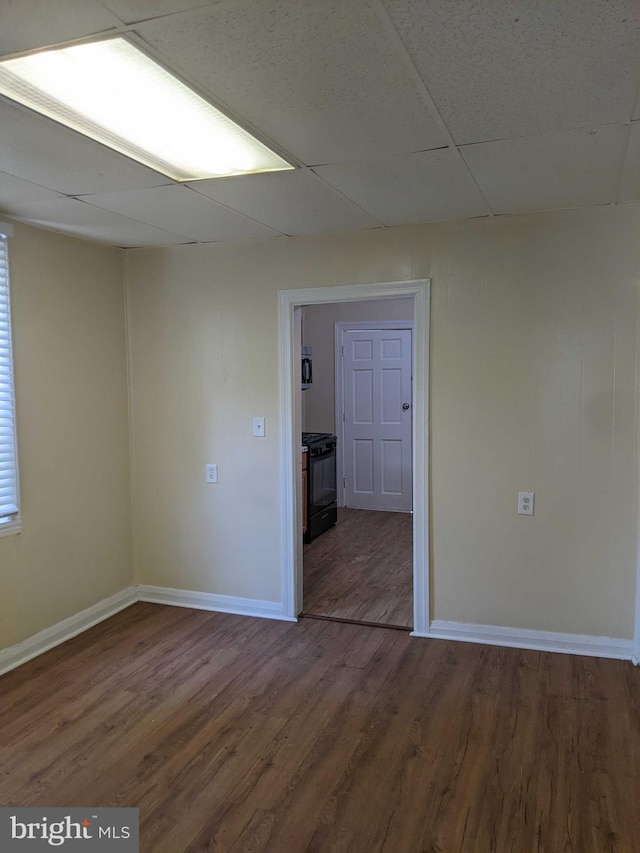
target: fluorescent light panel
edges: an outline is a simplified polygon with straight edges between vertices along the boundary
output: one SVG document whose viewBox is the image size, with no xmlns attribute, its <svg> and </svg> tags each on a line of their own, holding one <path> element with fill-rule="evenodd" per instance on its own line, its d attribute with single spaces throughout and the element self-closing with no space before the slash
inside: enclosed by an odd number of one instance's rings
<svg viewBox="0 0 640 853">
<path fill-rule="evenodd" d="M 48 50 L 12 59 L 0 60 L 0 92 L 26 106 L 108 146 L 178 181 L 196 180 L 224 176 L 289 169 L 293 167 L 210 104 L 124 38 L 116 38 Z"/>
</svg>

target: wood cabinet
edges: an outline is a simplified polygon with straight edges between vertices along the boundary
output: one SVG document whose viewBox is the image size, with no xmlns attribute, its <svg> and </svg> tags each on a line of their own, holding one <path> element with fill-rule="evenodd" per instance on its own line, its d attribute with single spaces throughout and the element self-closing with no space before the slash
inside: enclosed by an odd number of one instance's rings
<svg viewBox="0 0 640 853">
<path fill-rule="evenodd" d="M 308 454 L 306 451 L 301 453 L 302 461 L 302 515 L 303 533 L 307 533 L 307 516 L 308 512 L 307 507 L 308 498 L 307 489 L 308 463 Z"/>
</svg>

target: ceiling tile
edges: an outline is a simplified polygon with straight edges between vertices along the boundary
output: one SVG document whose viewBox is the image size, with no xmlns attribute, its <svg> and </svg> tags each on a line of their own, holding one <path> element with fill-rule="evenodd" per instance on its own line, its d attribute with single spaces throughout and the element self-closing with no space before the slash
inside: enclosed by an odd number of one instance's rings
<svg viewBox="0 0 640 853">
<path fill-rule="evenodd" d="M 111 10 L 122 21 L 129 24 L 155 18 L 174 13 L 201 7 L 207 5 L 207 0 L 102 0 L 104 6 Z"/>
<path fill-rule="evenodd" d="M 495 213 L 510 213 L 594 205 L 613 202 L 617 175 L 619 170 L 624 133 L 623 127 L 609 127 L 596 130 L 574 132 L 500 141 L 467 146 L 460 150 Z"/>
<path fill-rule="evenodd" d="M 117 27 L 120 22 L 97 0 L 29 0 L 0 0 L 0 54 L 9 54 L 61 43 Z"/>
<path fill-rule="evenodd" d="M 631 118 L 640 57 L 640 5 L 637 0 L 609 0 L 589 3 L 584 0 L 500 0 L 491 3 L 484 0 L 383 0 L 396 27 L 456 142 L 465 143 L 536 134 L 627 121 Z"/>
<path fill-rule="evenodd" d="M 61 194 L 0 171 L 0 211 L 9 215 L 21 205 L 35 201 L 49 200 L 61 197 Z"/>
<path fill-rule="evenodd" d="M 622 178 L 620 194 L 620 201 L 640 200 L 640 121 L 633 123 L 631 127 L 626 150 L 626 154 Z"/>
<path fill-rule="evenodd" d="M 0 126 L 2 130 L 0 149 L 0 170 L 67 195 L 109 191 L 127 188 L 156 186 L 171 183 L 170 179 L 151 170 L 108 148 L 33 112 L 0 97 Z"/>
<path fill-rule="evenodd" d="M 148 225 L 91 206 L 75 199 L 62 198 L 57 200 L 20 205 L 19 212 L 13 213 L 14 217 L 34 225 L 69 234 L 123 247 L 174 245 L 189 242 L 186 238 L 154 228 Z"/>
<path fill-rule="evenodd" d="M 311 2 L 286 3 L 281 0 L 238 0 L 217 3 L 200 11 L 166 18 L 135 28 L 169 62 L 305 164 L 310 165 L 438 147 L 444 143 L 402 61 L 383 28 L 371 0 L 315 0 Z"/>
<path fill-rule="evenodd" d="M 204 242 L 231 241 L 279 236 L 277 232 L 183 186 L 172 186 L 143 190 L 86 196 L 83 200 L 100 208 L 112 211 L 159 228 L 182 234 L 192 240 Z"/>
<path fill-rule="evenodd" d="M 300 168 L 294 171 L 260 174 L 198 182 L 191 185 L 196 190 L 258 220 L 287 235 L 330 233 L 345 229 L 358 229 L 379 226 L 377 221 L 341 195 L 310 171 Z"/>
<path fill-rule="evenodd" d="M 315 169 L 321 176 L 343 193 L 386 225 L 395 225 L 454 219 L 486 215 L 489 211 L 481 195 L 456 152 L 449 149 L 383 158 L 357 164 L 324 166 Z"/>
</svg>

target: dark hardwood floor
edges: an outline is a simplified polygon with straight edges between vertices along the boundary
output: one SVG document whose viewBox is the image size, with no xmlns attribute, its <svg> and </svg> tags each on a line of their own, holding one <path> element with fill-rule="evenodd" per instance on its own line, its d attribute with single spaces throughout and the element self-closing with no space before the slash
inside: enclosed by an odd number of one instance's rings
<svg viewBox="0 0 640 853">
<path fill-rule="evenodd" d="M 304 547 L 304 570 L 303 577 L 304 613 L 342 619 L 410 628 L 413 624 L 413 588 L 412 515 L 407 513 L 379 512 L 340 508 L 337 525 Z"/>
<path fill-rule="evenodd" d="M 305 851 L 483 853 L 568 853 L 633 853 L 640 849 L 640 671 L 623 662 L 412 638 L 405 632 L 306 619 L 296 624 L 139 603 L 0 679 L 0 806 L 136 806 L 140 808 L 141 850 L 156 853 L 191 851 L 239 851 L 301 853 Z"/>
</svg>

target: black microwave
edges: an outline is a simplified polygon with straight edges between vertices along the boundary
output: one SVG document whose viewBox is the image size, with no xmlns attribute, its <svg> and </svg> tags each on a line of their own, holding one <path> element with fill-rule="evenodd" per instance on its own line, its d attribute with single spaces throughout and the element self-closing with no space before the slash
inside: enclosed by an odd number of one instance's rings
<svg viewBox="0 0 640 853">
<path fill-rule="evenodd" d="M 302 346 L 301 351 L 301 386 L 303 390 L 312 386 L 313 381 L 312 358 L 312 348 L 308 346 Z"/>
</svg>

